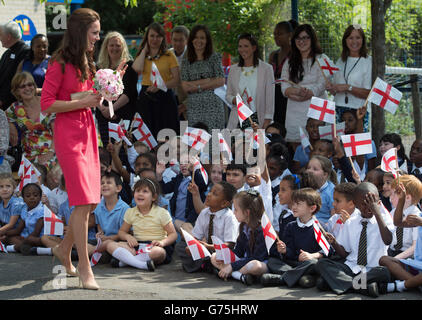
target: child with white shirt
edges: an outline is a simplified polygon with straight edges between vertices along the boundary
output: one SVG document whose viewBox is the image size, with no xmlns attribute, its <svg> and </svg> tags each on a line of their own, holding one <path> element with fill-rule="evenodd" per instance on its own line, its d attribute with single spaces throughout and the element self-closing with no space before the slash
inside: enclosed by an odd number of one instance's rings
<svg viewBox="0 0 422 320">
<path fill-rule="evenodd" d="M 48 197 L 48 201 L 47 205 L 53 212 L 57 213 L 60 206 L 63 203 L 68 199 L 68 195 L 66 189 L 65 183 L 64 176 L 65 175 L 61 174 L 60 182 L 59 186 L 52 190 L 51 191 L 49 196 Z"/>
<path fill-rule="evenodd" d="M 353 291 L 373 297 L 379 297 L 379 284 L 389 282 L 390 278 L 390 274 L 387 268 L 379 266 L 379 258 L 386 255 L 388 246 L 392 243 L 394 227 L 391 216 L 387 213 L 380 210 L 380 202 L 377 187 L 371 183 L 367 182 L 363 182 L 356 187 L 353 198 L 354 203 L 359 212 L 348 219 L 337 238 L 330 234 L 326 234 L 326 237 L 338 255 L 345 259 L 344 263 L 339 261 L 335 261 L 330 259 L 322 259 L 314 266 L 321 277 L 317 280 L 317 287 L 321 290 L 332 290 L 337 294 L 343 294 L 349 291 Z M 357 281 L 355 277 L 360 277 L 361 282 Z"/>
<path fill-rule="evenodd" d="M 236 189 L 224 180 L 215 184 L 208 194 L 205 200 L 205 207 L 200 213 L 192 230 L 191 234 L 198 240 L 211 252 L 215 251 L 211 237 L 212 235 L 217 237 L 225 243 L 229 248 L 233 248 L 237 238 L 238 230 L 238 224 L 235 216 L 230 208 L 232 203 L 232 199 L 236 193 Z M 186 243 L 183 239 L 176 244 L 176 250 L 182 261 L 182 265 L 184 270 L 189 273 L 201 270 L 206 271 L 212 271 L 210 260 L 193 260 L 187 247 Z"/>
</svg>

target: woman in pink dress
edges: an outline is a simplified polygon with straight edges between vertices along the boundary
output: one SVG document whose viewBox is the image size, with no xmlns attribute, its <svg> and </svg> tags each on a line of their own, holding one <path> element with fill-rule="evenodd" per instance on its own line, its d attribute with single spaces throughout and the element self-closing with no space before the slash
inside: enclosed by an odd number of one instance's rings
<svg viewBox="0 0 422 320">
<path fill-rule="evenodd" d="M 88 222 L 89 213 L 93 210 L 100 201 L 100 168 L 95 124 L 90 107 L 99 106 L 102 97 L 97 93 L 90 93 L 82 98 L 71 99 L 71 94 L 91 90 L 93 84 L 92 79 L 95 73 L 94 61 L 93 56 L 95 43 L 100 39 L 100 18 L 97 12 L 87 8 L 82 8 L 74 11 L 68 20 L 67 27 L 61 47 L 52 56 L 46 75 L 41 98 L 41 105 L 42 111 L 56 114 L 56 120 L 54 130 L 54 141 L 56 154 L 64 175 L 70 206 L 76 206 L 69 220 L 69 229 L 61 243 L 53 249 L 53 253 L 60 261 L 70 276 L 79 276 L 80 281 L 85 289 L 99 289 L 91 268 L 87 248 Z M 73 244 L 77 247 L 79 262 L 77 271 L 72 264 L 70 255 Z"/>
</svg>

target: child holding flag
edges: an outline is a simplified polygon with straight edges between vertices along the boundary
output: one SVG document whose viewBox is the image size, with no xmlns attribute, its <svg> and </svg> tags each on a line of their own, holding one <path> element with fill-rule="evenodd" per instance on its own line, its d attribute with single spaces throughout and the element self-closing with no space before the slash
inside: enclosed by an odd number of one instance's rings
<svg viewBox="0 0 422 320">
<path fill-rule="evenodd" d="M 268 269 L 272 272 L 261 277 L 261 283 L 263 286 L 276 285 L 287 285 L 291 287 L 298 283 L 301 287 L 305 288 L 314 287 L 316 280 L 314 273 L 314 266 L 317 262 L 324 254 L 321 249 L 324 245 L 329 253 L 329 247 L 326 240 L 321 239 L 320 242 L 325 240 L 325 244 L 317 242 L 314 228 L 315 220 L 314 216 L 319 210 L 321 206 L 321 198 L 318 192 L 310 188 L 304 188 L 299 190 L 295 190 L 292 195 L 292 206 L 293 216 L 297 219 L 288 224 L 285 229 L 283 236 L 284 241 L 279 240 L 276 242 L 278 254 L 274 254 L 268 261 Z"/>
<path fill-rule="evenodd" d="M 254 280 L 253 275 L 258 277 L 268 271 L 266 264 L 268 257 L 263 230 L 261 226 L 261 218 L 265 213 L 263 200 L 257 191 L 252 190 L 238 192 L 233 198 L 234 206 L 234 213 L 237 219 L 240 224 L 239 229 L 239 234 L 233 252 L 236 256 L 240 257 L 240 259 L 229 264 L 225 264 L 220 261 L 212 261 L 213 265 L 219 270 L 219 278 L 226 279 L 230 276 L 239 281 L 247 285 L 251 285 Z"/>
</svg>

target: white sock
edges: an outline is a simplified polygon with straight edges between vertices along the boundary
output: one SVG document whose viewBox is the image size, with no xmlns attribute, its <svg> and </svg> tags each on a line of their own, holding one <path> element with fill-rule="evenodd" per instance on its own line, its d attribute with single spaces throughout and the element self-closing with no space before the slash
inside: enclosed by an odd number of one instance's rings
<svg viewBox="0 0 422 320">
<path fill-rule="evenodd" d="M 147 264 L 146 262 L 140 260 L 135 258 L 129 251 L 123 248 L 118 248 L 113 252 L 112 256 L 121 261 L 133 267 L 146 270 L 148 269 Z"/>
<path fill-rule="evenodd" d="M 52 255 L 52 253 L 51 248 L 38 247 L 36 248 L 37 252 L 37 255 Z"/>
<path fill-rule="evenodd" d="M 395 283 L 396 283 L 396 287 L 398 292 L 402 292 L 408 289 L 405 288 L 404 281 L 396 280 Z"/>
<path fill-rule="evenodd" d="M 6 245 L 6 250 L 10 253 L 16 252 L 15 247 L 15 245 L 8 245 L 7 247 Z"/>
<path fill-rule="evenodd" d="M 387 291 L 388 293 L 396 291 L 395 290 L 395 283 L 388 283 L 387 286 Z"/>
<path fill-rule="evenodd" d="M 119 261 L 119 267 L 124 267 L 129 266 L 127 264 L 121 261 Z"/>
<path fill-rule="evenodd" d="M 235 272 L 232 272 L 231 276 L 235 279 L 240 281 L 242 275 L 243 275 L 242 273 L 238 271 L 233 271 Z"/>
<path fill-rule="evenodd" d="M 148 253 L 141 253 L 137 255 L 134 257 L 140 261 L 144 261 L 146 262 L 151 260 L 151 259 Z"/>
</svg>

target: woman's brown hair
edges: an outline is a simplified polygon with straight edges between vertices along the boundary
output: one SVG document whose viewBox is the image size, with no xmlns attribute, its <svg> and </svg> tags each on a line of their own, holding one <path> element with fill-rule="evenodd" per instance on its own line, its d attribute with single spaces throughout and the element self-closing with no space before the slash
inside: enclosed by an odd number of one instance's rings
<svg viewBox="0 0 422 320">
<path fill-rule="evenodd" d="M 207 26 L 203 25 L 197 25 L 192 28 L 192 29 L 189 35 L 188 41 L 187 44 L 187 58 L 190 64 L 194 63 L 197 59 L 196 53 L 193 44 L 193 40 L 195 39 L 197 32 L 202 30 L 205 34 L 206 38 L 206 43 L 205 50 L 203 54 L 203 59 L 206 60 L 212 55 L 213 51 L 213 46 L 211 34 Z"/>
<path fill-rule="evenodd" d="M 62 64 L 62 72 L 64 73 L 65 64 L 69 63 L 75 66 L 80 72 L 79 78 L 82 82 L 92 78 L 96 71 L 94 60 L 94 52 L 87 52 L 88 44 L 88 30 L 91 24 L 96 21 L 100 21 L 100 15 L 95 11 L 88 8 L 81 8 L 74 11 L 69 18 L 67 22 L 67 29 L 64 34 L 62 41 L 58 49 L 54 53 L 49 63 L 51 63 L 56 60 Z"/>
<path fill-rule="evenodd" d="M 347 44 L 346 40 L 351 34 L 353 30 L 357 30 L 360 35 L 362 38 L 362 47 L 361 47 L 359 52 L 359 56 L 362 57 L 366 58 L 368 54 L 368 50 L 366 44 L 366 39 L 365 34 L 362 28 L 360 27 L 355 27 L 355 25 L 350 25 L 345 31 L 342 40 L 342 50 L 341 57 L 342 61 L 346 61 L 350 53 L 350 51 L 348 47 L 347 48 Z"/>
<path fill-rule="evenodd" d="M 36 90 L 37 86 L 33 77 L 30 73 L 29 73 L 25 71 L 24 72 L 18 73 L 13 76 L 11 83 L 11 93 L 15 96 L 18 101 L 21 101 L 21 98 L 18 92 L 19 88 L 19 86 L 23 84 L 26 80 L 29 80 L 32 84 L 33 82 L 34 92 L 34 96 L 36 96 Z"/>
<path fill-rule="evenodd" d="M 167 50 L 166 36 L 165 31 L 161 24 L 154 22 L 148 26 L 143 39 L 141 43 L 138 51 L 135 57 L 139 56 L 142 51 L 147 44 L 148 42 L 148 38 L 150 30 L 152 30 L 159 34 L 163 39 L 160 46 L 158 54 L 160 55 L 164 55 L 168 53 Z"/>
</svg>

